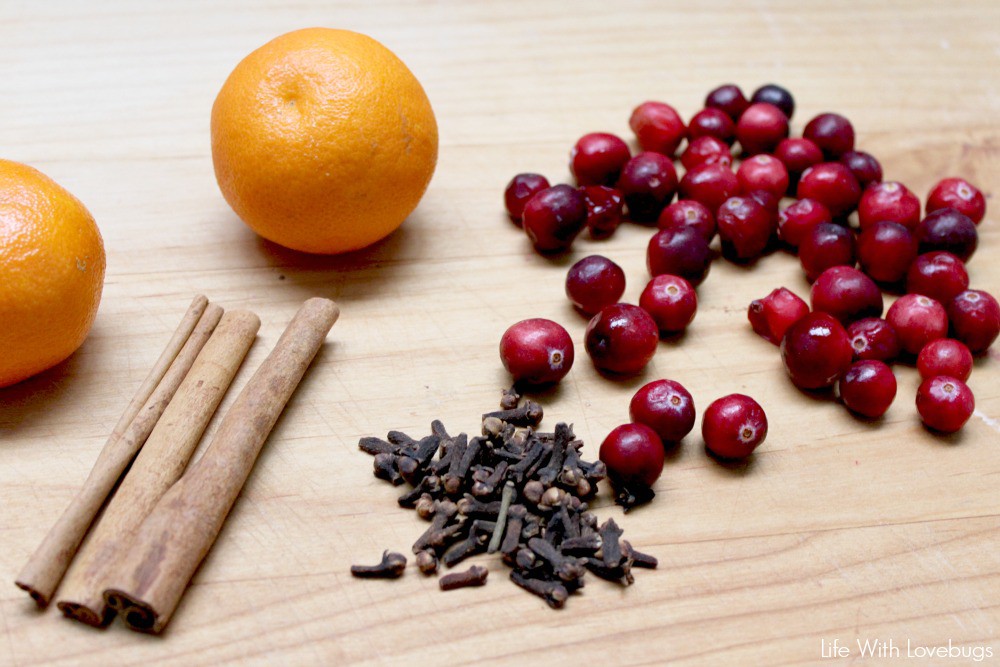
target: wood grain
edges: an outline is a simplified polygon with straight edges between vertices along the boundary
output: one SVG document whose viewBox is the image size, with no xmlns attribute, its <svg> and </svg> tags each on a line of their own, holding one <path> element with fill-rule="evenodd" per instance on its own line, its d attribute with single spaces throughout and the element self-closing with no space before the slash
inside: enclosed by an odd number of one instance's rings
<svg viewBox="0 0 1000 667">
<path fill-rule="evenodd" d="M 854 419 L 837 404 L 807 398 L 786 383 L 774 348 L 748 331 L 746 303 L 781 284 L 803 295 L 809 290 L 794 258 L 778 253 L 748 268 L 717 261 L 699 293 L 699 313 L 684 340 L 665 343 L 642 376 L 618 384 L 598 377 L 582 352 L 583 322 L 563 297 L 564 269 L 581 256 L 599 251 L 624 266 L 629 282 L 625 298 L 635 302 L 646 280 L 644 249 L 650 230 L 629 225 L 608 242 L 581 241 L 565 259 L 542 260 L 503 215 L 500 194 L 511 174 L 528 169 L 566 180 L 566 154 L 580 134 L 601 130 L 628 136 L 627 115 L 639 101 L 663 98 L 689 118 L 712 86 L 734 80 L 747 90 L 772 79 L 789 87 L 799 100 L 793 130 L 821 111 L 840 111 L 855 121 L 859 146 L 881 158 L 887 175 L 924 194 L 940 176 L 962 174 L 993 194 L 1000 183 L 999 4 L 992 2 L 791 3 L 579 3 L 265 2 L 255 3 L 8 3 L 0 7 L 0 73 L 6 85 L 0 120 L 2 156 L 32 164 L 83 199 L 101 226 L 108 253 L 107 285 L 97 322 L 85 346 L 64 365 L 0 393 L 0 574 L 9 582 L 83 481 L 104 440 L 194 294 L 261 314 L 261 337 L 234 383 L 241 388 L 304 298 L 325 295 L 341 304 L 341 320 L 270 437 L 224 529 L 162 637 L 137 636 L 116 624 L 103 633 L 43 612 L 12 585 L 0 589 L 0 664 L 468 664 L 578 664 L 599 652 L 631 664 L 819 664 L 821 639 L 892 638 L 898 643 L 982 645 L 1000 656 L 1000 448 L 1000 368 L 996 354 L 978 361 L 971 380 L 978 412 L 960 436 L 936 438 L 921 429 L 913 407 L 916 370 L 900 366 L 898 399 L 884 419 L 872 424 Z M 661 570 L 637 573 L 636 585 L 625 591 L 595 579 L 558 614 L 510 584 L 497 561 L 486 587 L 440 594 L 435 581 L 410 572 L 397 582 L 352 581 L 347 568 L 389 549 L 405 550 L 424 526 L 394 503 L 397 491 L 371 476 L 371 459 L 356 449 L 357 438 L 395 428 L 424 434 L 435 417 L 455 431 L 473 429 L 506 381 L 495 352 L 505 327 L 529 315 L 565 323 L 578 345 L 578 363 L 560 388 L 544 397 L 547 425 L 571 420 L 591 457 L 608 430 L 626 419 L 630 394 L 645 381 L 667 376 L 685 383 L 700 408 L 734 390 L 758 397 L 772 425 L 766 444 L 746 467 L 724 469 L 705 456 L 698 436 L 688 437 L 659 482 L 657 503 L 623 517 L 603 492 L 596 512 L 619 520 L 633 544 L 661 558 Z M 438 115 L 442 143 L 438 171 L 420 208 L 396 234 L 374 247 L 342 258 L 303 257 L 259 240 L 235 219 L 216 189 L 209 152 L 208 116 L 215 93 L 239 58 L 279 33 L 308 25 L 342 26 L 371 34 L 397 52 L 422 81 Z M 993 198 L 969 272 L 974 286 L 1000 293 L 1000 219 Z"/>
</svg>

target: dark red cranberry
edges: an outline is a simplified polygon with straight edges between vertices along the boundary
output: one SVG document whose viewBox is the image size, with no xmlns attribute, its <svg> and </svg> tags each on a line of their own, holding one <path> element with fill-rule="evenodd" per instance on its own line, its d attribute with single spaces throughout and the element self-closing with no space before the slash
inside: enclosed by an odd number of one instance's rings
<svg viewBox="0 0 1000 667">
<path fill-rule="evenodd" d="M 677 189 L 678 184 L 676 171 L 671 159 L 662 154 L 653 152 L 643 152 L 630 160 L 624 167 L 618 182 L 618 189 L 622 192 L 631 218 L 638 222 L 648 222 L 655 221 L 661 211 L 672 199 Z"/>
<path fill-rule="evenodd" d="M 862 196 L 861 187 L 846 166 L 840 163 L 826 162 L 808 168 L 801 176 L 797 190 L 797 197 L 815 199 L 826 206 L 834 217 L 840 217 L 849 214 L 858 204 Z"/>
<path fill-rule="evenodd" d="M 690 226 L 672 227 L 661 230 L 652 237 L 647 248 L 647 266 L 652 277 L 664 274 L 680 275 L 694 285 L 700 284 L 706 276 L 711 266 L 712 254 L 709 244 L 700 231 Z"/>
<path fill-rule="evenodd" d="M 600 186 L 586 186 L 581 189 L 587 208 L 587 217 L 586 224 L 591 238 L 598 240 L 609 238 L 617 229 L 623 220 L 624 212 L 624 199 L 621 192 L 615 188 Z"/>
<path fill-rule="evenodd" d="M 978 235 L 976 225 L 969 217 L 950 207 L 945 207 L 929 213 L 917 226 L 915 236 L 919 244 L 919 252 L 944 251 L 952 253 L 962 260 L 967 262 L 978 246 Z"/>
<path fill-rule="evenodd" d="M 929 428 L 946 434 L 953 433 L 961 429 L 971 416 L 975 408 L 974 394 L 962 380 L 944 375 L 925 379 L 918 388 L 916 399 L 916 407 L 923 423 Z"/>
<path fill-rule="evenodd" d="M 954 377 L 965 382 L 971 374 L 973 363 L 973 357 L 971 352 L 965 344 L 955 339 L 942 338 L 929 342 L 920 352 L 917 359 L 917 368 L 921 377 L 925 379 L 941 375 Z"/>
<path fill-rule="evenodd" d="M 854 412 L 870 418 L 881 417 L 889 408 L 895 397 L 897 389 L 896 379 L 890 368 L 884 362 L 876 360 L 862 360 L 852 364 L 838 381 L 838 393 L 845 406 Z"/>
<path fill-rule="evenodd" d="M 905 185 L 892 181 L 871 184 L 864 192 L 858 204 L 858 214 L 860 230 L 864 230 L 874 223 L 887 220 L 899 223 L 907 227 L 910 231 L 914 231 L 920 219 L 920 201 Z"/>
<path fill-rule="evenodd" d="M 654 277 L 647 285 L 640 297 L 639 306 L 650 314 L 656 323 L 660 332 L 669 334 L 684 331 L 694 318 L 697 308 L 697 296 L 690 282 L 676 275 L 664 274 Z"/>
<path fill-rule="evenodd" d="M 667 206 L 661 213 L 658 219 L 657 226 L 661 229 L 666 229 L 674 227 L 691 227 L 697 230 L 707 241 L 711 241 L 716 232 L 716 224 L 714 214 L 706 207 L 697 201 L 682 199 Z"/>
<path fill-rule="evenodd" d="M 642 150 L 655 152 L 672 157 L 680 144 L 687 136 L 687 130 L 680 116 L 674 108 L 664 103 L 652 101 L 647 101 L 635 108 L 630 118 L 629 124 L 636 136 Z"/>
<path fill-rule="evenodd" d="M 738 259 L 745 260 L 755 258 L 762 253 L 775 230 L 774 219 L 764 207 L 756 201 L 748 197 L 731 197 L 719 208 L 717 216 L 717 229 L 725 253 Z"/>
<path fill-rule="evenodd" d="M 772 229 L 776 231 L 781 198 L 766 190 L 756 189 L 748 192 L 745 196 L 755 201 L 759 204 L 768 212 Z"/>
<path fill-rule="evenodd" d="M 950 318 L 953 336 L 965 344 L 973 354 L 981 354 L 987 350 L 1000 333 L 1000 305 L 994 297 L 985 291 L 977 290 L 966 290 L 952 299 L 949 305 L 948 314 Z"/>
<path fill-rule="evenodd" d="M 846 227 L 832 223 L 820 223 L 812 228 L 799 245 L 799 257 L 801 265 L 810 281 L 817 279 L 819 275 L 829 268 L 836 266 L 846 266 L 853 267 L 855 263 L 855 243 L 853 231 Z"/>
<path fill-rule="evenodd" d="M 716 456 L 723 459 L 736 459 L 748 457 L 766 438 L 768 427 L 766 415 L 762 407 L 751 397 L 741 394 L 732 394 L 714 400 L 704 412 L 702 422 L 702 433 L 707 449 Z"/>
<path fill-rule="evenodd" d="M 620 138 L 610 133 L 589 133 L 580 138 L 570 152 L 570 169 L 579 186 L 596 185 L 611 186 L 616 182 L 624 165 L 632 157 L 627 144 Z"/>
<path fill-rule="evenodd" d="M 953 297 L 967 289 L 969 284 L 969 277 L 963 262 L 959 258 L 949 253 L 940 251 L 919 255 L 909 268 L 906 278 L 906 292 L 926 295 L 943 304 L 949 303 Z"/>
<path fill-rule="evenodd" d="M 569 248 L 576 237 L 587 223 L 587 207 L 583 195 L 575 188 L 569 185 L 561 184 L 543 190 L 530 199 L 523 209 L 522 223 L 524 229 L 536 250 L 542 253 L 552 253 L 564 251 Z"/>
<path fill-rule="evenodd" d="M 828 209 L 818 201 L 806 198 L 798 200 L 781 211 L 778 218 L 778 237 L 787 244 L 793 247 L 798 248 L 802 242 L 819 223 L 832 223 L 832 217 Z"/>
<path fill-rule="evenodd" d="M 811 288 L 811 305 L 813 310 L 830 313 L 845 325 L 857 320 L 869 317 L 878 317 L 882 314 L 884 307 L 881 291 L 872 279 L 862 272 L 854 268 L 846 266 L 835 266 L 827 269 L 817 277 Z"/>
<path fill-rule="evenodd" d="M 514 381 L 531 385 L 543 385 L 559 382 L 571 369 L 574 359 L 574 349 L 572 340 L 566 330 L 560 325 L 550 320 L 539 318 L 534 318 L 518 322 L 507 329 L 501 339 L 499 347 L 501 360 L 505 368 L 513 377 Z"/>
<path fill-rule="evenodd" d="M 730 166 L 719 163 L 705 163 L 689 169 L 681 180 L 679 191 L 681 199 L 693 199 L 706 206 L 709 210 L 715 212 L 729 198 L 739 193 L 739 183 Z"/>
<path fill-rule="evenodd" d="M 706 164 L 718 163 L 728 166 L 732 164 L 732 156 L 730 148 L 727 144 L 712 136 L 702 136 L 691 141 L 683 152 L 680 159 L 683 166 L 689 170 L 700 164 Z"/>
<path fill-rule="evenodd" d="M 629 411 L 632 422 L 645 425 L 654 430 L 664 443 L 674 443 L 683 439 L 693 428 L 696 417 L 694 402 L 692 396 L 680 383 L 667 379 L 661 379 L 649 383 L 640 388 L 630 401 Z"/>
<path fill-rule="evenodd" d="M 745 97 L 741 89 L 736 84 L 726 84 L 716 88 L 709 93 L 706 97 L 704 105 L 707 108 L 715 108 L 720 110 L 727 114 L 735 123 L 743 112 L 749 106 L 749 102 Z"/>
<path fill-rule="evenodd" d="M 787 191 L 789 180 L 789 174 L 783 162 L 773 155 L 760 154 L 743 161 L 737 171 L 737 178 L 740 184 L 741 192 L 748 194 L 755 190 L 763 190 L 772 194 L 779 200 Z"/>
<path fill-rule="evenodd" d="M 537 193 L 550 187 L 549 181 L 543 175 L 532 173 L 522 173 L 516 175 L 508 184 L 504 192 L 505 207 L 512 221 L 520 226 L 524 207 L 529 200 Z"/>
<path fill-rule="evenodd" d="M 943 306 L 935 300 L 924 295 L 914 294 L 905 294 L 891 305 L 886 314 L 886 319 L 897 333 L 902 350 L 916 356 L 927 343 L 946 336 L 948 332 L 948 316 Z"/>
<path fill-rule="evenodd" d="M 793 384 L 802 389 L 819 389 L 831 387 L 850 365 L 854 356 L 846 331 L 839 321 L 829 314 L 822 312 L 813 312 L 805 315 L 787 330 L 780 347 L 782 359 L 786 370 Z"/>
<path fill-rule="evenodd" d="M 836 113 L 822 113 L 810 120 L 803 132 L 803 137 L 813 141 L 823 152 L 827 159 L 837 160 L 845 153 L 853 150 L 855 138 L 854 128 L 848 119 Z"/>
<path fill-rule="evenodd" d="M 790 185 L 796 185 L 802 173 L 808 168 L 824 161 L 823 153 L 812 141 L 802 138 L 788 138 L 782 140 L 775 149 L 774 154 L 785 166 L 789 174 Z"/>
<path fill-rule="evenodd" d="M 901 224 L 889 221 L 881 221 L 869 226 L 858 235 L 857 242 L 857 255 L 862 268 L 872 279 L 884 284 L 894 284 L 902 281 L 908 269 L 917 255 L 917 243 L 907 228 Z"/>
<path fill-rule="evenodd" d="M 809 307 L 805 301 L 786 288 L 782 287 L 771 291 L 766 297 L 752 301 L 748 309 L 748 319 L 755 333 L 776 345 L 780 343 L 788 328 L 809 312 Z"/>
<path fill-rule="evenodd" d="M 898 337 L 893 327 L 885 319 L 872 317 L 858 320 L 850 324 L 847 331 L 855 359 L 868 360 L 877 360 L 889 363 L 898 357 L 901 349 Z"/>
<path fill-rule="evenodd" d="M 643 424 L 631 423 L 618 426 L 609 433 L 602 443 L 599 452 L 599 458 L 606 466 L 610 476 L 627 484 L 640 484 L 647 487 L 652 486 L 661 475 L 665 457 L 663 443 L 654 430 Z"/>
<path fill-rule="evenodd" d="M 730 145 L 735 139 L 735 123 L 727 114 L 720 110 L 712 108 L 705 108 L 693 116 L 688 125 L 688 135 L 691 140 L 704 136 L 712 136 Z"/>
<path fill-rule="evenodd" d="M 863 190 L 872 184 L 881 182 L 883 177 L 883 171 L 881 166 L 877 159 L 869 153 L 862 151 L 847 151 L 841 155 L 840 160 L 851 172 L 855 176 Z"/>
<path fill-rule="evenodd" d="M 776 106 L 766 103 L 754 103 L 749 106 L 740 117 L 736 127 L 736 136 L 745 154 L 750 155 L 772 152 L 782 140 L 788 136 L 789 129 L 787 116 Z"/>
<path fill-rule="evenodd" d="M 935 185 L 928 195 L 926 207 L 926 212 L 930 213 L 940 209 L 950 207 L 969 217 L 975 224 L 979 224 L 985 216 L 986 203 L 982 192 L 963 178 L 945 178 Z"/>
<path fill-rule="evenodd" d="M 782 87 L 776 84 L 766 84 L 757 89 L 752 96 L 751 103 L 768 103 L 777 107 L 789 120 L 792 118 L 795 108 L 795 102 L 793 97 L 789 91 Z"/>
<path fill-rule="evenodd" d="M 659 331 L 655 321 L 646 311 L 635 305 L 619 303 L 604 308 L 589 321 L 585 334 L 585 346 L 596 368 L 601 371 L 617 374 L 633 374 L 642 370 L 654 355 L 659 339 Z"/>
<path fill-rule="evenodd" d="M 567 296 L 577 309 L 590 317 L 606 306 L 618 303 L 625 289 L 625 274 L 621 267 L 607 258 L 599 255 L 591 255 L 576 262 L 568 271 L 565 286 Z"/>
</svg>

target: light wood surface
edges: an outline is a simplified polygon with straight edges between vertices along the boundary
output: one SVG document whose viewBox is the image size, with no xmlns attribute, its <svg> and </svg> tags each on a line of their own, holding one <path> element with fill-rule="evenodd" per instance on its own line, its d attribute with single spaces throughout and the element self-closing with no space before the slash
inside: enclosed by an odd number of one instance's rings
<svg viewBox="0 0 1000 667">
<path fill-rule="evenodd" d="M 939 177 L 962 174 L 992 193 L 1000 186 L 1000 3 L 560 3 L 514 2 L 5 3 L 0 9 L 0 154 L 42 170 L 83 200 L 100 224 L 108 254 L 107 282 L 98 319 L 86 344 L 67 363 L 0 393 L 0 625 L 0 664 L 550 664 L 820 664 L 822 639 L 850 646 L 868 637 L 918 645 L 973 645 L 1000 654 L 1000 361 L 996 352 L 978 361 L 971 379 L 978 411 L 960 435 L 941 439 L 922 430 L 913 407 L 917 371 L 898 366 L 899 396 L 879 423 L 860 422 L 834 402 L 806 398 L 785 380 L 775 348 L 752 334 L 744 318 L 748 301 L 784 284 L 804 296 L 809 289 L 794 258 L 779 253 L 743 269 L 719 260 L 699 292 L 699 315 L 683 340 L 663 344 L 644 375 L 618 383 L 599 377 L 582 351 L 584 325 L 563 297 L 564 270 L 577 258 L 600 251 L 624 266 L 633 303 L 647 280 L 643 253 L 650 230 L 629 225 L 606 243 L 582 239 L 564 259 L 542 260 L 502 214 L 501 190 L 515 172 L 533 169 L 563 181 L 572 142 L 589 130 L 628 134 L 627 115 L 641 101 L 660 98 L 692 116 L 711 87 L 732 80 L 749 90 L 771 79 L 790 87 L 798 100 L 794 130 L 819 111 L 840 111 L 855 121 L 859 146 L 881 158 L 887 174 L 923 195 Z M 453 431 L 477 429 L 478 414 L 495 406 L 506 379 L 495 349 L 505 327 L 530 315 L 563 321 L 577 342 L 577 364 L 560 388 L 542 397 L 548 426 L 571 420 L 592 458 L 606 432 L 627 419 L 627 400 L 641 383 L 666 376 L 686 384 L 699 408 L 734 390 L 757 396 L 771 419 L 768 440 L 747 465 L 728 469 L 707 458 L 695 433 L 669 461 L 653 504 L 623 517 L 603 489 L 596 506 L 601 519 L 613 515 L 635 546 L 660 557 L 661 567 L 625 590 L 595 578 L 558 613 L 511 584 L 499 560 L 479 558 L 493 570 L 486 588 L 442 593 L 412 568 L 399 582 L 352 580 L 349 564 L 375 560 L 385 547 L 405 551 L 425 526 L 394 502 L 399 491 L 376 479 L 356 440 L 395 428 L 423 436 L 437 417 Z M 229 309 L 250 308 L 262 317 L 261 333 L 221 410 L 229 404 L 305 298 L 324 295 L 340 303 L 342 318 L 273 432 L 229 519 L 162 637 L 141 636 L 116 624 L 102 632 L 37 609 L 12 580 L 83 481 L 116 420 L 198 291 Z M 442 139 L 438 170 L 422 205 L 397 234 L 373 248 L 337 259 L 298 255 L 259 240 L 235 218 L 216 189 L 209 152 L 208 113 L 221 82 L 240 58 L 279 33 L 314 24 L 368 32 L 394 50 L 422 80 L 438 116 Z M 1000 205 L 993 199 L 969 270 L 974 286 L 1000 293 Z"/>
</svg>

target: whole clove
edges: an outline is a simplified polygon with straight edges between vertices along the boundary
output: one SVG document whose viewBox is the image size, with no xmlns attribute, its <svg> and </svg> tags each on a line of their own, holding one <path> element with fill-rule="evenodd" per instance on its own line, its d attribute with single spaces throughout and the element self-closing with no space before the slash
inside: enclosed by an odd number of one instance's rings
<svg viewBox="0 0 1000 667">
<path fill-rule="evenodd" d="M 350 571 L 353 576 L 363 578 L 399 578 L 403 573 L 407 562 L 405 556 L 396 552 L 384 551 L 380 564 L 374 565 L 352 565 Z"/>
<path fill-rule="evenodd" d="M 540 422 L 544 414 L 541 405 L 531 400 L 526 400 L 521 406 L 510 409 L 505 409 L 483 414 L 482 419 L 484 420 L 492 417 L 519 427 L 537 426 Z"/>
<path fill-rule="evenodd" d="M 438 568 L 438 558 L 432 550 L 425 550 L 417 554 L 415 559 L 417 567 L 423 574 L 428 575 L 436 573 Z"/>
<path fill-rule="evenodd" d="M 464 572 L 451 573 L 443 576 L 439 579 L 439 588 L 444 591 L 453 590 L 466 587 L 485 585 L 489 570 L 484 567 L 474 565 Z"/>
</svg>

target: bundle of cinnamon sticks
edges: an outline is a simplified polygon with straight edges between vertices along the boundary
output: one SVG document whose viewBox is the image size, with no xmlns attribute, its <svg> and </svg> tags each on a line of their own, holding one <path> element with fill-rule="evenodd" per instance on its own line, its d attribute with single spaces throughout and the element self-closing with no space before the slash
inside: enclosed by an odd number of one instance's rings
<svg viewBox="0 0 1000 667">
<path fill-rule="evenodd" d="M 199 295 L 192 303 L 170 341 L 113 430 L 85 483 L 15 581 L 42 607 L 47 606 L 62 583 L 56 606 L 67 616 L 100 628 L 117 614 L 133 630 L 159 633 L 169 621 L 196 569 L 210 549 L 274 425 L 339 315 L 338 306 L 328 299 L 312 298 L 303 304 L 272 350 L 226 413 L 211 443 L 195 463 L 187 465 L 257 334 L 261 320 L 249 311 L 228 312 Z"/>
</svg>

